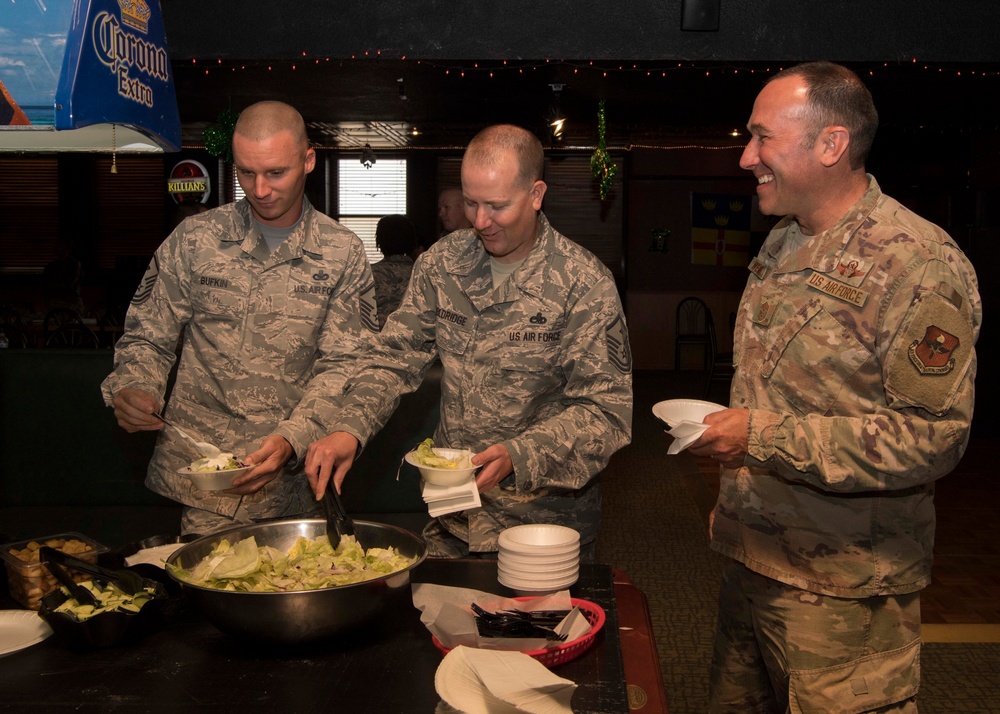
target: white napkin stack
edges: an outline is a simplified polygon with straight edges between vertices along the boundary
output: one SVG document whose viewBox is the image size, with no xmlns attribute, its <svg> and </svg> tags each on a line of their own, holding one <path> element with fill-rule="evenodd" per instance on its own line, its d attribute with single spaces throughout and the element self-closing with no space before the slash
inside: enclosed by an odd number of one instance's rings
<svg viewBox="0 0 1000 714">
<path fill-rule="evenodd" d="M 681 420 L 673 427 L 668 429 L 666 433 L 670 434 L 674 439 L 668 448 L 668 454 L 672 455 L 680 453 L 697 440 L 708 427 L 706 424 L 685 420 Z"/>
<path fill-rule="evenodd" d="M 471 478 L 467 483 L 451 486 L 443 486 L 423 482 L 422 498 L 428 505 L 429 516 L 436 517 L 448 513 L 474 508 L 481 506 L 481 500 L 475 479 Z"/>
<path fill-rule="evenodd" d="M 455 710 L 469 714 L 572 714 L 570 702 L 577 685 L 570 680 L 556 676 L 537 660 L 520 652 L 487 650 L 458 646 L 446 655 L 437 669 L 435 680 L 436 691 L 445 703 Z"/>
</svg>

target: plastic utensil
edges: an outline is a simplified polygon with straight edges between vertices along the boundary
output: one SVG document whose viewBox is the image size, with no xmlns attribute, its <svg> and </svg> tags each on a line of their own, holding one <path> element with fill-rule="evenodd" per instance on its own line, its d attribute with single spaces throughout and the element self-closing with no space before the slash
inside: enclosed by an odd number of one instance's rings
<svg viewBox="0 0 1000 714">
<path fill-rule="evenodd" d="M 159 419 L 164 423 L 172 428 L 182 436 L 193 444 L 197 452 L 203 457 L 210 458 L 217 456 L 222 453 L 221 449 L 210 443 L 197 440 L 175 424 L 167 420 L 161 413 L 157 412 L 152 415 Z"/>
</svg>

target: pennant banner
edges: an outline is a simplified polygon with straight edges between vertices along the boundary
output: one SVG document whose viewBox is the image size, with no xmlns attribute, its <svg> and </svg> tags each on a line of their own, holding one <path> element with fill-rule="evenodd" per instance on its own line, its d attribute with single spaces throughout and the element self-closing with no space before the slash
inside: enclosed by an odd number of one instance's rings
<svg viewBox="0 0 1000 714">
<path fill-rule="evenodd" d="M 750 228 L 752 200 L 750 196 L 699 193 L 691 193 L 692 237 L 692 263 L 741 267 L 745 267 L 749 261 Z"/>
</svg>

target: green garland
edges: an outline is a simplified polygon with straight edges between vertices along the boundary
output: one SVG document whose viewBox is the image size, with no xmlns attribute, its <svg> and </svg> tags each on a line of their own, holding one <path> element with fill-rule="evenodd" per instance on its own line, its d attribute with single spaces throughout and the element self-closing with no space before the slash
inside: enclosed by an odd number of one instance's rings
<svg viewBox="0 0 1000 714">
<path fill-rule="evenodd" d="M 591 158 L 591 167 L 593 177 L 598 180 L 601 200 L 605 200 L 610 192 L 612 187 L 613 179 L 617 172 L 618 167 L 610 158 L 606 146 L 606 133 L 605 102 L 602 98 L 599 102 L 598 113 L 598 139 L 597 146 Z"/>
<path fill-rule="evenodd" d="M 235 127 L 239 114 L 228 109 L 222 111 L 218 117 L 218 124 L 205 129 L 203 133 L 206 150 L 212 155 L 223 159 L 230 164 L 233 160 L 232 151 L 232 139 Z"/>
</svg>

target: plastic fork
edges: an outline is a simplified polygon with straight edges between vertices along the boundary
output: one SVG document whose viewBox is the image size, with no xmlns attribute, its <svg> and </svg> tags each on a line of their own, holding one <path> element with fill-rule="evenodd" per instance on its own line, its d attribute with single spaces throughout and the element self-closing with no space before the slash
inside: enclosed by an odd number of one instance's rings
<svg viewBox="0 0 1000 714">
<path fill-rule="evenodd" d="M 211 458 L 217 456 L 222 453 L 221 449 L 210 443 L 197 440 L 175 424 L 169 421 L 161 413 L 157 412 L 152 415 L 159 419 L 166 425 L 171 427 L 186 439 L 192 443 L 196 450 L 202 457 Z"/>
</svg>

